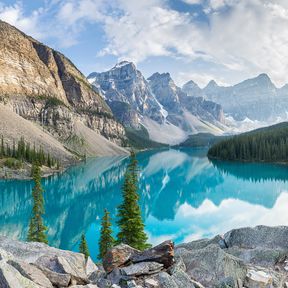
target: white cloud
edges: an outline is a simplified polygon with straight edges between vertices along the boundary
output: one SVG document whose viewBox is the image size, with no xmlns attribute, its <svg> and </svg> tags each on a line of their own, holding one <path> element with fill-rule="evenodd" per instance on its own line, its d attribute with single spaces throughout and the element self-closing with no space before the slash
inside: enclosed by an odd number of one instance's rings
<svg viewBox="0 0 288 288">
<path fill-rule="evenodd" d="M 140 9 L 135 5 L 129 8 L 128 1 L 120 0 L 119 4 L 125 13 L 117 18 L 112 17 L 105 21 L 105 31 L 109 43 L 101 54 L 111 54 L 138 62 L 152 56 L 186 57 L 192 60 L 200 57 L 205 61 L 216 63 L 236 73 L 257 74 L 263 72 L 268 73 L 279 86 L 287 81 L 288 53 L 287 44 L 288 31 L 282 28 L 288 25 L 287 13 L 288 9 L 284 2 L 252 0 L 210 0 L 209 4 L 210 12 L 206 15 L 209 19 L 209 25 L 193 21 L 193 16 L 172 10 L 159 1 L 150 1 Z M 228 11 L 220 9 L 224 7 L 229 7 Z"/>
<path fill-rule="evenodd" d="M 288 66 L 288 51 L 287 46 L 288 32 L 285 28 L 288 24 L 288 1 L 281 0 L 182 0 L 187 3 L 193 4 L 202 2 L 204 11 L 206 12 L 207 22 L 194 19 L 195 12 L 191 14 L 177 11 L 170 8 L 167 0 L 148 0 L 144 1 L 124 0 L 113 0 L 109 1 L 99 0 L 56 0 L 47 2 L 43 7 L 27 14 L 23 13 L 22 1 L 14 5 L 0 5 L 0 18 L 8 22 L 36 38 L 44 39 L 55 38 L 61 46 L 70 46 L 76 44 L 79 37 L 88 24 L 99 25 L 103 28 L 107 46 L 98 53 L 99 56 L 114 55 L 119 58 L 140 62 L 154 56 L 165 56 L 172 57 L 186 65 L 191 65 L 191 75 L 198 73 L 197 69 L 193 69 L 193 61 L 200 58 L 205 63 L 216 65 L 223 70 L 230 71 L 236 75 L 249 76 L 264 72 L 269 74 L 278 86 L 288 82 L 287 70 Z M 215 79 L 219 82 L 225 82 L 225 73 L 215 70 L 213 71 L 203 71 L 194 79 L 204 86 L 208 76 Z M 179 79 L 185 76 L 178 74 Z"/>
<path fill-rule="evenodd" d="M 12 5 L 4 6 L 0 1 L 0 19 L 14 26 L 28 34 L 41 39 L 43 35 L 39 29 L 38 21 L 39 17 L 43 11 L 42 9 L 32 11 L 32 13 L 27 16 L 24 15 L 23 9 L 22 5 L 18 3 L 14 5 Z"/>
<path fill-rule="evenodd" d="M 203 0 L 182 0 L 183 2 L 189 4 L 193 5 L 198 4 L 202 4 Z"/>
</svg>

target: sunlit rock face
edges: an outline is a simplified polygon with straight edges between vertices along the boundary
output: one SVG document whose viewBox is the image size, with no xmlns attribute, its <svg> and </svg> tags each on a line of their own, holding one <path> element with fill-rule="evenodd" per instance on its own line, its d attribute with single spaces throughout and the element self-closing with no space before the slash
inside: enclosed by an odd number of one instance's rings
<svg viewBox="0 0 288 288">
<path fill-rule="evenodd" d="M 68 141 L 70 136 L 75 136 L 80 137 L 75 123 L 80 122 L 93 131 L 118 144 L 122 144 L 125 139 L 125 133 L 122 125 L 117 122 L 113 117 L 111 110 L 100 95 L 94 91 L 84 75 L 78 70 L 70 60 L 60 53 L 48 47 L 34 39 L 26 35 L 14 27 L 0 20 L 0 103 L 11 109 L 19 115 L 30 121 L 36 122 L 41 125 L 53 135 L 57 139 L 69 146 L 71 141 Z"/>
</svg>

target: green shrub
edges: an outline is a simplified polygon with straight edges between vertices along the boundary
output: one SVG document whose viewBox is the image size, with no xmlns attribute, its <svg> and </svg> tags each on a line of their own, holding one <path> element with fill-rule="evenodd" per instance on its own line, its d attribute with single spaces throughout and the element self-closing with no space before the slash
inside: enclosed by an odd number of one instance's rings
<svg viewBox="0 0 288 288">
<path fill-rule="evenodd" d="M 11 169 L 17 169 L 17 170 L 22 168 L 22 162 L 16 159 L 11 158 L 7 158 L 4 162 L 4 166 L 5 166 Z"/>
</svg>

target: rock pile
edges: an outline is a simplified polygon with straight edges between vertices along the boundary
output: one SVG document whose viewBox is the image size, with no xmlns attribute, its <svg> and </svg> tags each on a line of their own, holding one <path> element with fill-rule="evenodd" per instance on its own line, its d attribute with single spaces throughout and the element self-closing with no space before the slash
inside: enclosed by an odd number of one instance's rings
<svg viewBox="0 0 288 288">
<path fill-rule="evenodd" d="M 55 287 L 94 288 L 157 288 L 213 288 L 288 288 L 288 227 L 272 227 L 259 226 L 255 228 L 245 228 L 232 230 L 223 236 L 217 236 L 212 239 L 206 239 L 195 241 L 175 247 L 171 241 L 166 241 L 155 247 L 142 252 L 123 244 L 116 246 L 108 252 L 102 264 L 95 265 L 89 257 L 86 261 L 82 254 L 56 249 L 40 243 L 25 243 L 8 239 L 0 236 L 0 288 L 51 288 Z"/>
</svg>

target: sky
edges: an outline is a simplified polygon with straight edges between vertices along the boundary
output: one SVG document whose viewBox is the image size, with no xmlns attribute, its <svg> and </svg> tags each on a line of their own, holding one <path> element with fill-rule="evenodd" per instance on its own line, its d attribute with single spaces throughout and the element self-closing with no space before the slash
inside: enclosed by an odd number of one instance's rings
<svg viewBox="0 0 288 288">
<path fill-rule="evenodd" d="M 178 86 L 192 79 L 202 87 L 206 85 L 212 78 L 220 85 L 232 85 L 245 79 L 254 77 L 261 73 L 267 73 L 275 84 L 280 87 L 288 82 L 288 0 L 282 0 L 49 0 L 0 0 L 0 19 L 9 23 L 31 36 L 55 49 L 60 51 L 70 58 L 86 76 L 93 71 L 100 72 L 110 69 L 118 62 L 124 60 L 133 61 L 146 78 L 156 72 L 169 72 Z"/>
</svg>

